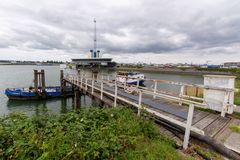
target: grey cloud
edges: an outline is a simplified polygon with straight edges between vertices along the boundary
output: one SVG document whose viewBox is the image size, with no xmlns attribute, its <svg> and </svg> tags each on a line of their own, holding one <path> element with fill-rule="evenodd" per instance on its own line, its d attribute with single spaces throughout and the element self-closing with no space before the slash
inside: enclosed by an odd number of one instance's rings
<svg viewBox="0 0 240 160">
<path fill-rule="evenodd" d="M 98 2 L 91 0 L 88 2 L 71 0 L 67 2 L 65 1 L 42 1 L 38 3 L 30 0 L 19 3 L 10 2 L 13 4 L 4 3 L 0 5 L 0 16 L 4 17 L 0 22 L 0 28 L 5 25 L 10 30 L 4 33 L 8 35 L 4 40 L 0 40 L 0 48 L 6 48 L 10 46 L 14 46 L 20 49 L 57 50 L 61 50 L 69 54 L 81 52 L 87 52 L 92 48 L 93 28 L 92 18 L 97 17 L 98 33 L 98 44 L 99 48 L 108 53 L 114 54 L 135 53 L 163 53 L 182 52 L 186 50 L 194 50 L 194 55 L 197 52 L 203 52 L 207 50 L 215 53 L 219 52 L 223 53 L 234 52 L 234 46 L 233 49 L 225 49 L 231 47 L 240 41 L 240 11 L 240 3 L 236 0 L 231 1 L 224 0 L 220 2 L 216 0 L 210 2 L 206 0 L 200 1 L 193 1 L 189 0 L 179 1 L 156 0 L 126 1 L 117 2 L 107 1 Z"/>
</svg>

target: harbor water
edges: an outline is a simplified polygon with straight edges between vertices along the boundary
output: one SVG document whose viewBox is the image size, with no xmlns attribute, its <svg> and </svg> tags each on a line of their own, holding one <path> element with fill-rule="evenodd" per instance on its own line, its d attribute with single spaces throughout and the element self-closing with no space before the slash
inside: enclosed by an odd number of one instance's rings
<svg viewBox="0 0 240 160">
<path fill-rule="evenodd" d="M 0 116 L 12 112 L 23 112 L 31 114 L 44 114 L 45 112 L 62 113 L 73 110 L 73 99 L 71 98 L 64 99 L 58 98 L 49 100 L 33 101 L 24 101 L 8 100 L 7 96 L 5 96 L 4 91 L 7 88 L 26 87 L 33 86 L 33 70 L 35 69 L 39 70 L 44 69 L 46 78 L 46 86 L 60 86 L 60 66 L 45 66 L 23 65 L 0 65 Z M 204 79 L 200 76 L 178 75 L 154 73 L 144 73 L 148 79 L 158 79 L 195 84 L 202 84 Z M 96 105 L 94 101 L 90 98 L 86 96 L 81 96 L 81 106 L 89 106 Z M 174 92 L 178 91 L 178 87 L 165 84 L 162 83 L 158 85 L 160 89 L 168 90 Z M 146 85 L 151 87 L 151 85 L 146 82 L 145 86 Z M 110 74 L 114 74 L 112 71 Z"/>
</svg>

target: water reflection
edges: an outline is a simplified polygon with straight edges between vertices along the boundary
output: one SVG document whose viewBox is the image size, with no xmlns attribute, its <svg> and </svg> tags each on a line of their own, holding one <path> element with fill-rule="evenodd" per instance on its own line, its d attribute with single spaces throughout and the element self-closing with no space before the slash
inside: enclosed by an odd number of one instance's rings
<svg viewBox="0 0 240 160">
<path fill-rule="evenodd" d="M 60 98 L 44 100 L 33 100 L 29 101 L 13 100 L 8 100 L 7 103 L 7 107 L 10 112 L 23 112 L 29 115 L 34 115 L 34 114 L 38 116 L 41 115 L 48 113 L 50 113 L 59 114 L 68 112 L 74 110 L 74 98 L 72 97 L 68 97 L 70 98 Z M 93 106 L 96 104 L 95 103 L 90 97 L 83 95 L 85 96 L 81 96 L 81 101 L 80 106 L 82 107 L 86 107 Z"/>
</svg>

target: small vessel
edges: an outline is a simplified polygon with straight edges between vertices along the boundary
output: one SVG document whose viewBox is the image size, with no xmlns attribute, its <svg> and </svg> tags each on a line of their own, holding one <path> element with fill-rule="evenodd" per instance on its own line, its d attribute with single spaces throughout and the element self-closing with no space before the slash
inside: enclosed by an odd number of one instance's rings
<svg viewBox="0 0 240 160">
<path fill-rule="evenodd" d="M 139 80 L 139 85 L 143 85 L 144 81 L 145 81 L 144 78 L 145 78 L 144 74 L 136 72 L 118 72 L 117 76 L 116 81 L 123 83 L 125 83 L 131 85 L 137 85 L 138 83 Z"/>
<path fill-rule="evenodd" d="M 22 100 L 28 100 L 47 99 L 51 98 L 60 97 L 62 96 L 61 88 L 59 86 L 56 86 L 52 87 L 46 87 L 45 91 L 41 90 L 41 88 L 38 89 L 38 91 L 36 91 L 32 88 L 34 87 L 24 88 L 8 88 L 5 90 L 5 94 L 7 95 L 9 99 Z M 67 95 L 69 96 L 71 93 L 71 88 L 67 88 L 66 91 Z"/>
</svg>

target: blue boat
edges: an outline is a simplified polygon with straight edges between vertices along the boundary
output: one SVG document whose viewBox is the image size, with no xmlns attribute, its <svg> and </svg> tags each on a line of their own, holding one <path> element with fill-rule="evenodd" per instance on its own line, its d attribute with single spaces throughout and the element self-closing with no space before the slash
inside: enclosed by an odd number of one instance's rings
<svg viewBox="0 0 240 160">
<path fill-rule="evenodd" d="M 44 91 L 40 89 L 37 90 L 39 91 L 35 91 L 32 87 L 28 88 L 10 88 L 12 89 L 7 88 L 5 91 L 5 93 L 8 97 L 10 99 L 26 100 L 35 99 L 46 99 L 51 98 L 58 97 L 62 96 L 61 88 L 58 86 L 54 87 L 46 87 L 46 89 Z M 66 90 L 66 94 L 67 92 L 69 96 L 72 92 L 71 88 L 67 88 Z"/>
</svg>

